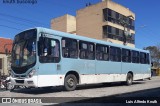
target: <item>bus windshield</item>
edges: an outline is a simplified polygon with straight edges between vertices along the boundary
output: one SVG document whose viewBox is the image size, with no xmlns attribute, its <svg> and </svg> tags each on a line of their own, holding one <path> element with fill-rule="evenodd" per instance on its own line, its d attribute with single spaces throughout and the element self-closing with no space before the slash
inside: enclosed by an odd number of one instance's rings
<svg viewBox="0 0 160 106">
<path fill-rule="evenodd" d="M 31 65 L 35 63 L 36 61 L 36 33 L 32 33 L 36 31 L 28 30 L 30 31 L 23 32 L 16 36 L 14 42 L 12 53 L 12 67 L 17 67 L 15 68 L 22 67 L 23 67 Z"/>
</svg>

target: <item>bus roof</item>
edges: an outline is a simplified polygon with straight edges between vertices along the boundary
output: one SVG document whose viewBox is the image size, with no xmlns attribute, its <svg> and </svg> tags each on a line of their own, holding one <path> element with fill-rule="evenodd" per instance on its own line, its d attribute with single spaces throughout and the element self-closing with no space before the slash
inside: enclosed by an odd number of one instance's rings
<svg viewBox="0 0 160 106">
<path fill-rule="evenodd" d="M 58 31 L 51 29 L 40 27 L 36 27 L 36 29 L 40 32 L 46 33 L 49 34 L 53 35 L 51 34 L 58 36 L 71 38 L 75 39 L 80 40 L 91 42 L 102 44 L 106 44 L 106 45 L 118 47 L 132 50 L 136 50 L 137 51 L 149 53 L 149 51 L 148 50 L 144 50 L 140 49 L 127 46 L 122 45 L 109 42 L 95 39 L 93 38 L 86 37 L 78 35 L 68 33 L 64 32 Z"/>
</svg>

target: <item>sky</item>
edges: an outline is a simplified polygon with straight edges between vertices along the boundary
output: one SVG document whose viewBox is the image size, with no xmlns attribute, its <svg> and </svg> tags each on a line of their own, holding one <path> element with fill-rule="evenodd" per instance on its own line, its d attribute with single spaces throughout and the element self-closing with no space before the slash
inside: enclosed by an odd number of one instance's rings
<svg viewBox="0 0 160 106">
<path fill-rule="evenodd" d="M 17 0 L 5 0 L 0 0 L 0 37 L 9 38 L 13 39 L 15 35 L 21 31 L 29 28 L 38 27 L 43 27 L 50 28 L 50 23 L 52 18 L 55 18 L 63 15 L 66 14 L 76 15 L 76 11 L 80 9 L 85 7 L 86 3 L 96 4 L 97 3 L 102 1 L 100 0 L 27 0 L 29 1 L 33 1 L 33 3 L 17 3 Z M 111 0 L 113 1 L 124 6 L 128 8 L 136 14 L 135 29 L 136 32 L 135 37 L 135 44 L 137 48 L 139 48 L 143 49 L 144 47 L 156 45 L 160 44 L 160 34 L 159 30 L 160 26 L 160 8 L 159 3 L 160 5 L 160 0 Z M 6 3 L 6 1 L 14 1 L 11 3 Z M 19 1 L 24 1 L 22 0 L 18 0 Z"/>
</svg>

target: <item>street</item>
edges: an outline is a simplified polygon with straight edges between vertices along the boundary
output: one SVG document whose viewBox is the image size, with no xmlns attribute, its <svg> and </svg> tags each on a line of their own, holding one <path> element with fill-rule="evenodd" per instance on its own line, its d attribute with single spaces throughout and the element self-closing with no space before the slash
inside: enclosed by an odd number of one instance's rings
<svg viewBox="0 0 160 106">
<path fill-rule="evenodd" d="M 134 100 L 138 100 L 137 103 L 146 102 L 150 102 L 154 104 L 160 103 L 160 77 L 153 77 L 151 78 L 153 79 L 149 80 L 134 81 L 133 85 L 129 86 L 127 86 L 121 83 L 104 84 L 84 85 L 79 86 L 75 91 L 69 91 L 71 92 L 65 91 L 64 92 L 63 87 L 53 87 L 52 89 L 48 90 L 42 89 L 42 88 L 22 89 L 18 89 L 12 92 L 8 91 L 1 91 L 0 93 L 0 97 L 17 97 L 22 98 L 26 97 L 35 98 L 42 98 L 43 96 L 44 100 L 43 103 L 68 103 L 131 103 L 136 101 Z"/>
</svg>

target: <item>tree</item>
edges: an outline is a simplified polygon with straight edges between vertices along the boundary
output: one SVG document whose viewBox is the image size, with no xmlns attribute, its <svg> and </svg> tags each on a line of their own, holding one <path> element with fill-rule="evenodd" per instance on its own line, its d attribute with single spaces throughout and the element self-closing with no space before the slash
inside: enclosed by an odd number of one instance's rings
<svg viewBox="0 0 160 106">
<path fill-rule="evenodd" d="M 158 46 L 149 46 L 143 49 L 148 50 L 150 51 L 151 59 L 152 64 L 153 62 L 154 67 L 158 67 L 156 68 L 160 67 L 160 45 L 156 45 Z"/>
</svg>

